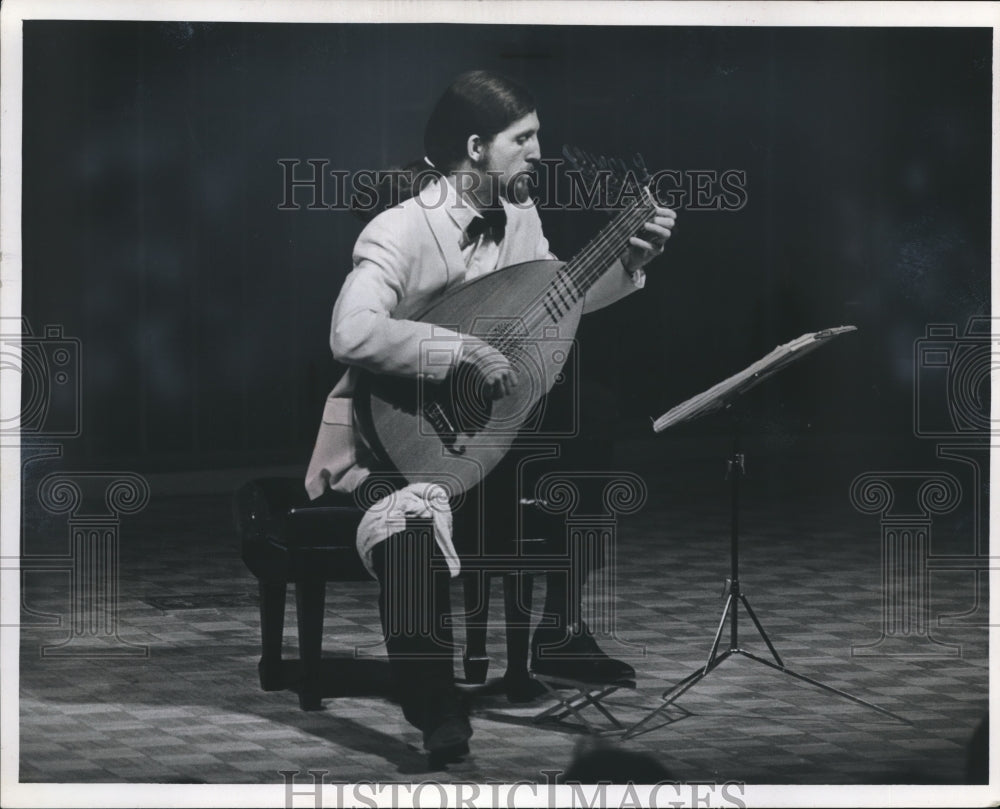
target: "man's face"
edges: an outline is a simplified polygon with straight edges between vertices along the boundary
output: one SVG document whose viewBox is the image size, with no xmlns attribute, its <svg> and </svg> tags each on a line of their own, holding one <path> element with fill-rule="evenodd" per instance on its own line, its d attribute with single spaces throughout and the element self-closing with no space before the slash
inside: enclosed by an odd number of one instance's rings
<svg viewBox="0 0 1000 809">
<path fill-rule="evenodd" d="M 499 177 L 500 191 L 508 199 L 514 201 L 523 201 L 521 196 L 526 196 L 528 184 L 526 173 L 534 170 L 534 164 L 541 158 L 538 134 L 540 125 L 537 113 L 531 112 L 515 122 L 494 137 L 485 150 L 485 171 L 491 177 Z"/>
</svg>

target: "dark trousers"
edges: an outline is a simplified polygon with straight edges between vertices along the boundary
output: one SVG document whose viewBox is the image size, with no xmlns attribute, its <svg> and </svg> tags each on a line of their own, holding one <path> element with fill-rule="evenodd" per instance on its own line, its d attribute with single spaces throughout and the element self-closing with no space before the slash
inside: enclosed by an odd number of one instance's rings
<svg viewBox="0 0 1000 809">
<path fill-rule="evenodd" d="M 372 559 L 380 583 L 379 608 L 395 696 L 400 703 L 407 721 L 421 729 L 426 727 L 433 714 L 439 713 L 454 701 L 453 634 L 447 619 L 450 611 L 450 586 L 448 569 L 432 561 L 434 541 L 429 537 L 417 538 L 396 534 L 374 547 Z"/>
</svg>

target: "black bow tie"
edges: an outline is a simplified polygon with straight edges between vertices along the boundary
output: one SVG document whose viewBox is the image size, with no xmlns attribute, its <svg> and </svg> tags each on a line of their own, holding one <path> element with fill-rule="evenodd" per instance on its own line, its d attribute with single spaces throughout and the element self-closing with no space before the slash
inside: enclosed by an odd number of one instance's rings
<svg viewBox="0 0 1000 809">
<path fill-rule="evenodd" d="M 468 244 L 475 242 L 481 234 L 485 234 L 487 238 L 498 244 L 504 237 L 507 218 L 505 210 L 501 207 L 482 209 L 481 216 L 473 218 L 465 230 L 465 236 Z"/>
</svg>

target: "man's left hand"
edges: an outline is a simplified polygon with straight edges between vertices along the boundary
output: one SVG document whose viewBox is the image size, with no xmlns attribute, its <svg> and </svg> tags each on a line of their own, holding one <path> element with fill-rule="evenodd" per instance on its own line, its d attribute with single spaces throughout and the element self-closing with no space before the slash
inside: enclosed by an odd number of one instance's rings
<svg viewBox="0 0 1000 809">
<path fill-rule="evenodd" d="M 676 213 L 671 209 L 665 207 L 655 206 L 655 218 L 645 223 L 640 233 L 630 238 L 626 254 L 623 258 L 623 263 L 628 273 L 633 273 L 647 264 L 664 251 L 665 242 L 669 239 L 676 220 Z"/>
</svg>

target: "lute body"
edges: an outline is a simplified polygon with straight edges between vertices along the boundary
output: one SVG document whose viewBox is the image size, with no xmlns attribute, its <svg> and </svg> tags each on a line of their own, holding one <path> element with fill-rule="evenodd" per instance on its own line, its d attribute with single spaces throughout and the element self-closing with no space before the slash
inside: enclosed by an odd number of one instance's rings
<svg viewBox="0 0 1000 809">
<path fill-rule="evenodd" d="M 410 319 L 431 323 L 484 340 L 505 355 L 518 375 L 518 385 L 510 395 L 491 401 L 484 398 L 477 379 L 458 372 L 442 383 L 363 373 L 354 396 L 356 417 L 365 437 L 377 454 L 411 482 L 434 479 L 438 475 L 463 491 L 475 486 L 497 465 L 530 418 L 533 424 L 540 414 L 535 407 L 555 383 L 568 358 L 583 309 L 583 295 L 571 296 L 564 274 L 565 262 L 541 259 L 511 266 L 462 284 Z"/>
</svg>

